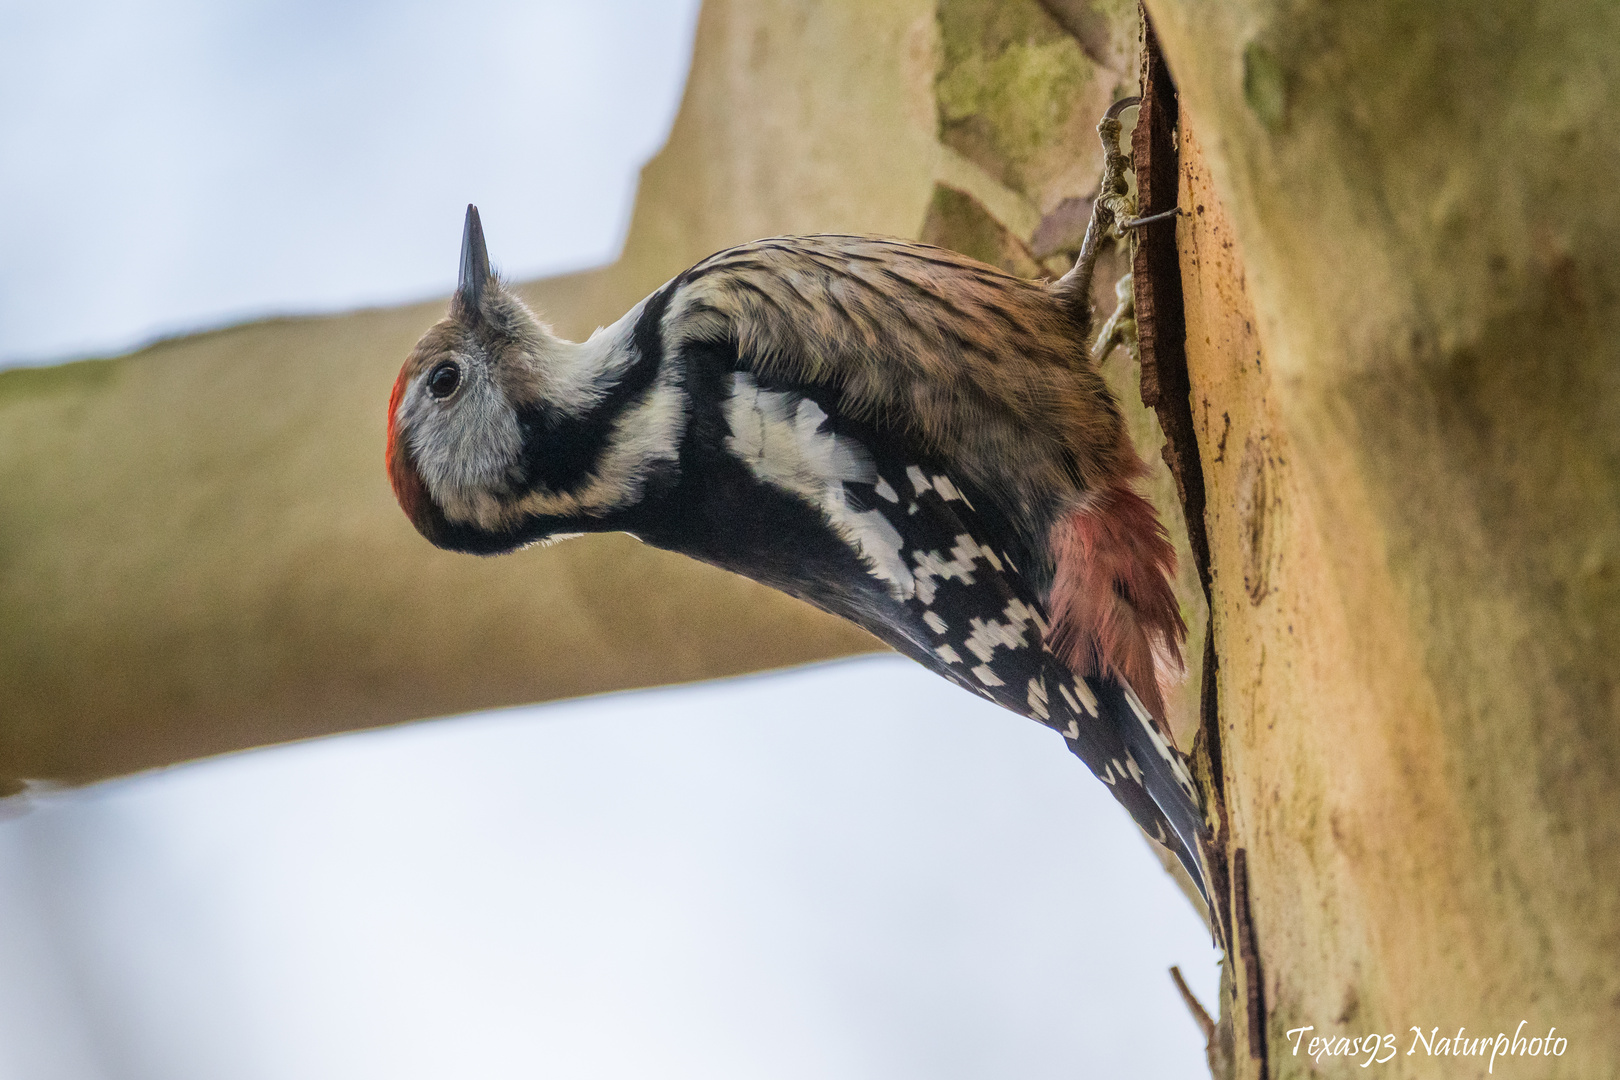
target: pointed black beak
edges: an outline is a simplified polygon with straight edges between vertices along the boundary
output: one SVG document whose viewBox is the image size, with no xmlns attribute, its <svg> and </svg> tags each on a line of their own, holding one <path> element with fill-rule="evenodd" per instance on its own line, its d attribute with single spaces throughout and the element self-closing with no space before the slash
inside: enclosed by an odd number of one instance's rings
<svg viewBox="0 0 1620 1080">
<path fill-rule="evenodd" d="M 478 211 L 475 205 L 469 204 L 466 211 L 457 294 L 463 306 L 470 312 L 476 312 L 492 275 L 484 236 Z"/>
</svg>

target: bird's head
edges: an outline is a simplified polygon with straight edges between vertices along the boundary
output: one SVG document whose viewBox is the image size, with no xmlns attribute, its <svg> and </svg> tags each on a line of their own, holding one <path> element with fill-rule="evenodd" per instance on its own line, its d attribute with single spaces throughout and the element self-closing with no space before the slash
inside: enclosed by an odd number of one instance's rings
<svg viewBox="0 0 1620 1080">
<path fill-rule="evenodd" d="M 619 323 L 581 345 L 561 340 L 492 272 L 478 211 L 469 205 L 465 222 L 459 280 L 448 315 L 422 337 L 400 370 L 389 403 L 387 466 L 394 494 L 417 530 L 437 546 L 486 555 L 506 551 L 557 535 L 601 528 L 608 512 L 639 491 L 639 480 L 610 437 L 614 425 L 599 415 L 633 353 Z"/>
</svg>

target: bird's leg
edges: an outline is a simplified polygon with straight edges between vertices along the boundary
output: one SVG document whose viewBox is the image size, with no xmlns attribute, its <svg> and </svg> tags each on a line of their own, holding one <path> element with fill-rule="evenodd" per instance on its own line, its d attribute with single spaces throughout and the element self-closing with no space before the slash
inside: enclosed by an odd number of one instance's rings
<svg viewBox="0 0 1620 1080">
<path fill-rule="evenodd" d="M 1096 126 L 1104 154 L 1104 168 L 1076 265 L 1055 284 L 1058 291 L 1072 297 L 1078 306 L 1089 306 L 1089 296 L 1096 263 L 1105 241 L 1124 238 L 1121 225 L 1135 218 L 1135 204 L 1129 193 L 1127 171 L 1131 165 L 1130 158 L 1121 152 L 1119 142 L 1122 126 L 1119 116 L 1127 109 L 1140 103 L 1140 97 L 1129 97 L 1113 103 Z"/>
<path fill-rule="evenodd" d="M 1093 209 L 1075 266 L 1056 285 L 1079 307 L 1089 310 L 1089 295 L 1097 261 L 1104 242 L 1130 242 L 1135 229 L 1180 215 L 1179 208 L 1137 218 L 1137 206 L 1129 191 L 1127 173 L 1132 161 L 1120 148 L 1122 125 L 1119 116 L 1127 109 L 1140 103 L 1140 97 L 1127 97 L 1111 105 L 1096 127 L 1104 152 L 1104 167 Z M 1100 363 L 1119 345 L 1124 343 L 1134 362 L 1138 357 L 1132 274 L 1128 273 L 1116 283 L 1117 308 L 1098 333 L 1093 349 L 1094 360 Z"/>
</svg>

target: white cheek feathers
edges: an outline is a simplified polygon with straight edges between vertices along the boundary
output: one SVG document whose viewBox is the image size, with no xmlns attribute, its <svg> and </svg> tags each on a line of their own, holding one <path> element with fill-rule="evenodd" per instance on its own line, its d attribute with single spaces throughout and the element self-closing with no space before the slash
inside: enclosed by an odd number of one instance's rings
<svg viewBox="0 0 1620 1080">
<path fill-rule="evenodd" d="M 426 492 L 450 521 L 474 522 L 496 510 L 496 498 L 508 490 L 509 472 L 522 456 L 522 436 L 516 413 L 482 363 L 460 358 L 465 373 L 455 393 L 442 401 L 431 396 L 420 377 L 406 387 L 392 420 L 401 436 Z"/>
</svg>

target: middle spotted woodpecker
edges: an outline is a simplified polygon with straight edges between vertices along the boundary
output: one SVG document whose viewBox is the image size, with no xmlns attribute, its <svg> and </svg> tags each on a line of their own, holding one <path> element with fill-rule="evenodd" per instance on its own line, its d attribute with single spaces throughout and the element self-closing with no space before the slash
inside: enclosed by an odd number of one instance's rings
<svg viewBox="0 0 1620 1080">
<path fill-rule="evenodd" d="M 1128 438 L 1117 404 L 1085 354 L 1092 313 L 1075 274 L 1051 285 L 1024 280 L 947 250 L 891 239 L 848 236 L 782 237 L 736 247 L 699 262 L 582 344 L 560 340 L 491 271 L 477 209 L 468 207 L 459 284 L 447 317 L 428 331 L 402 367 L 389 404 L 387 467 L 399 502 L 420 533 L 442 548 L 487 555 L 570 534 L 619 530 L 788 592 L 847 619 L 956 684 L 1054 728 L 1148 834 L 1173 851 L 1200 889 L 1202 817 L 1187 765 L 1165 735 L 1163 687 L 1179 661 L 1184 626 L 1168 580 L 1175 554 L 1153 508 L 1131 486 L 1146 470 Z"/>
</svg>

